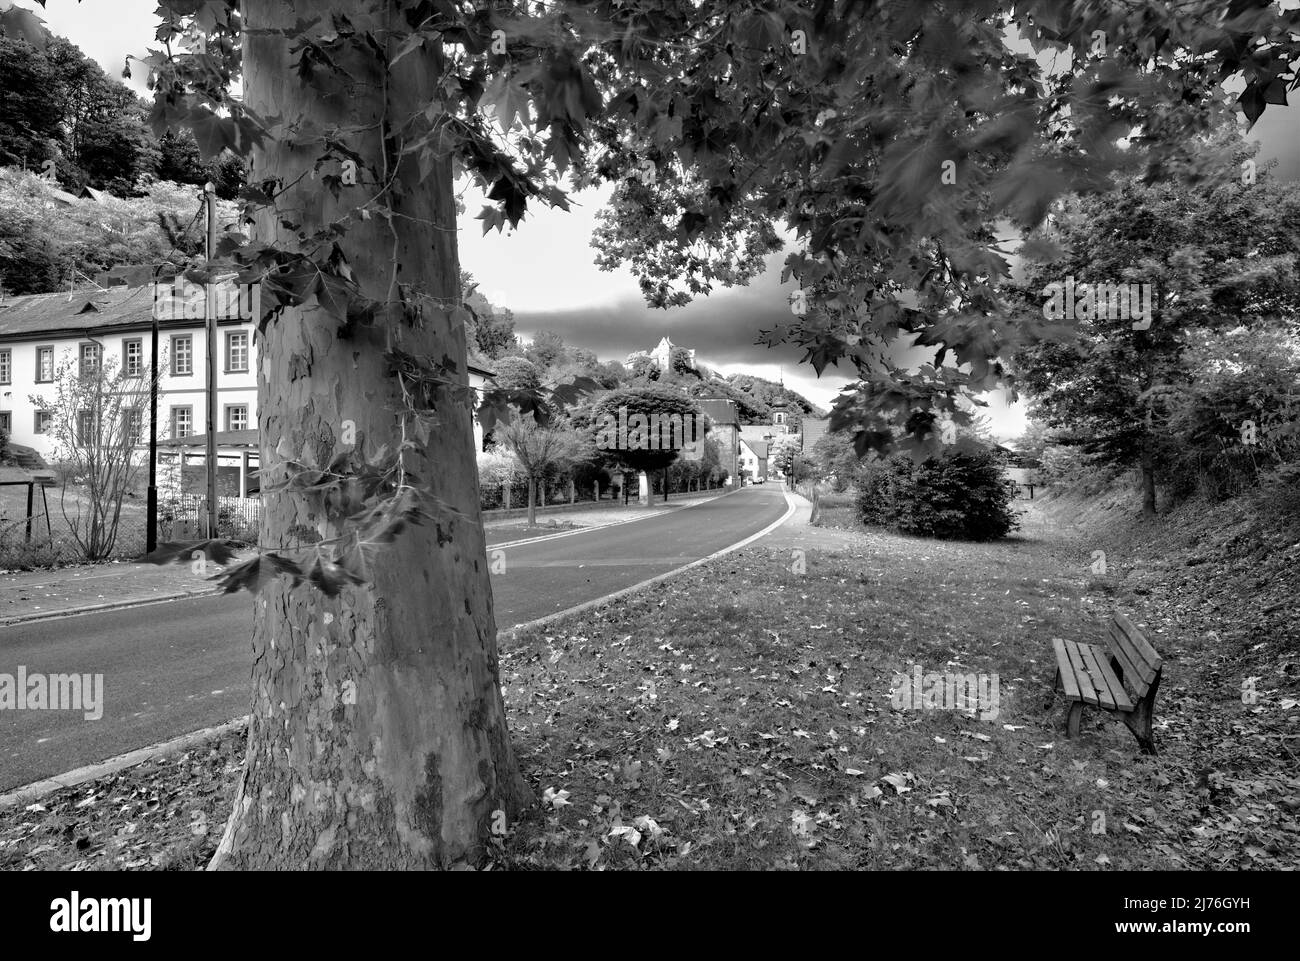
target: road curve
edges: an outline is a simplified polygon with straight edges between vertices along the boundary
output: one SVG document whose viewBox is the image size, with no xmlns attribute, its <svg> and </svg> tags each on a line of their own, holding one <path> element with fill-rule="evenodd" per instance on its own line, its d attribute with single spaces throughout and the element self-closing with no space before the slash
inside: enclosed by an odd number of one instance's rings
<svg viewBox="0 0 1300 961">
<path fill-rule="evenodd" d="M 251 597 L 242 594 L 196 598 L 0 628 L 0 673 L 15 675 L 20 664 L 27 672 L 104 674 L 103 717 L 86 721 L 81 712 L 0 710 L 0 792 L 237 717 L 248 710 L 251 663 Z M 776 485 L 751 488 L 640 521 L 497 550 L 489 547 L 497 625 L 503 629 L 596 599 L 707 556 L 764 529 L 785 514 L 787 504 Z"/>
</svg>

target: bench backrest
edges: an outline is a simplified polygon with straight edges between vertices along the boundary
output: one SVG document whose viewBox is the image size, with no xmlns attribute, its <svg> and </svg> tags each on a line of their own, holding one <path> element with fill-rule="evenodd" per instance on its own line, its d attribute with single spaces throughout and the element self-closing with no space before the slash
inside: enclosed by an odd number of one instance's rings
<svg viewBox="0 0 1300 961">
<path fill-rule="evenodd" d="M 1132 622 L 1122 612 L 1116 612 L 1108 627 L 1107 644 L 1122 670 L 1125 683 L 1133 689 L 1139 698 L 1145 696 L 1152 683 L 1160 674 L 1163 659 Z"/>
</svg>

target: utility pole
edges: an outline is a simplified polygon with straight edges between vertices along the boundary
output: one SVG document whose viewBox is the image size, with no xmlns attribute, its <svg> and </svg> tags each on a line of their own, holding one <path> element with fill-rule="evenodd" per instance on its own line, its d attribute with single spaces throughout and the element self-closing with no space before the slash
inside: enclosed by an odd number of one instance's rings
<svg viewBox="0 0 1300 961">
<path fill-rule="evenodd" d="M 206 444 L 208 522 L 208 539 L 217 538 L 218 513 L 216 495 L 216 473 L 217 469 L 215 436 L 217 420 L 217 328 L 215 302 L 216 291 L 210 276 L 205 282 L 205 311 L 207 368 L 206 403 L 207 412 Z M 209 181 L 204 188 L 207 222 L 205 254 L 209 273 L 215 249 L 215 186 Z"/>
</svg>

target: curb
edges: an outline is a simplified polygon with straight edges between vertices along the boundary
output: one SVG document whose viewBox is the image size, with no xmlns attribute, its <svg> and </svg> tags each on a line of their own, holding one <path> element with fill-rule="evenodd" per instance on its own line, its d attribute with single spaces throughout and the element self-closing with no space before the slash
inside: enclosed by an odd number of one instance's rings
<svg viewBox="0 0 1300 961">
<path fill-rule="evenodd" d="M 43 612 L 0 619 L 0 627 L 8 626 L 30 622 L 104 612 L 135 607 L 139 607 L 193 597 L 205 597 L 221 593 L 219 589 L 212 590 L 179 592 L 152 596 L 147 599 L 117 601 L 63 610 Z"/>
<path fill-rule="evenodd" d="M 665 516 L 722 498 L 736 492 L 732 491 L 666 508 L 656 513 L 622 519 L 609 523 L 556 532 L 507 542 L 490 543 L 486 545 L 488 552 L 531 544 L 586 533 L 594 532 Z"/>
<path fill-rule="evenodd" d="M 182 751 L 210 739 L 239 730 L 247 725 L 250 717 L 246 715 L 223 724 L 203 729 L 157 744 L 135 750 L 93 765 L 86 766 L 23 786 L 0 796 L 0 810 L 36 801 L 56 791 L 68 788 L 136 766 L 146 761 Z"/>
</svg>

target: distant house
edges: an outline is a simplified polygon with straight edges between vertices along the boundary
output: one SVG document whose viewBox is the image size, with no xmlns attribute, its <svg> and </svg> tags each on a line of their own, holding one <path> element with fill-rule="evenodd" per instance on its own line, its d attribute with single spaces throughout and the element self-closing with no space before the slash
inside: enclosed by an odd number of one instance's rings
<svg viewBox="0 0 1300 961">
<path fill-rule="evenodd" d="M 477 406 L 481 398 L 482 391 L 488 381 L 495 377 L 495 372 L 490 370 L 471 359 L 468 363 L 468 384 L 474 392 L 474 410 L 471 415 L 474 435 L 474 449 L 476 454 L 484 450 L 484 431 L 477 415 Z"/>
<path fill-rule="evenodd" d="M 806 453 L 810 452 L 819 440 L 829 433 L 829 416 L 819 416 L 808 414 L 803 417 L 801 422 L 802 450 Z"/>
<path fill-rule="evenodd" d="M 750 480 L 756 483 L 760 483 L 766 480 L 768 476 L 769 448 L 768 441 L 747 439 L 742 436 L 740 443 L 740 457 L 741 469 Z"/>
</svg>

